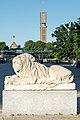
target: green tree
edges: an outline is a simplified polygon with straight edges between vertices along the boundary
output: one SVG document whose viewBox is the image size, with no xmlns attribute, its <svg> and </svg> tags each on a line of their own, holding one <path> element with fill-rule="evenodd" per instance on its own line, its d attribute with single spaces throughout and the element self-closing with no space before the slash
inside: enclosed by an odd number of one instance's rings
<svg viewBox="0 0 80 120">
<path fill-rule="evenodd" d="M 35 43 L 31 40 L 27 40 L 29 41 L 25 42 L 24 47 L 25 50 L 34 50 L 35 48 Z"/>
<path fill-rule="evenodd" d="M 0 42 L 0 50 L 8 50 L 9 49 L 5 42 Z"/>
<path fill-rule="evenodd" d="M 52 50 L 54 46 L 53 45 L 51 42 L 49 42 L 45 44 L 45 50 Z"/>
<path fill-rule="evenodd" d="M 45 44 L 47 44 L 41 41 L 37 41 L 36 43 L 35 41 L 35 50 L 45 50 Z"/>
<path fill-rule="evenodd" d="M 80 19 L 79 17 L 77 22 L 75 22 L 76 29 L 73 33 L 74 45 L 74 52 L 76 56 L 76 59 L 80 59 Z"/>
<path fill-rule="evenodd" d="M 63 24 L 56 28 L 56 29 L 52 35 L 52 37 L 56 37 L 57 45 L 56 49 L 57 47 L 57 53 L 56 53 L 59 58 L 61 59 L 65 57 L 70 58 L 72 57 L 73 53 L 73 47 L 74 43 L 73 36 L 73 32 L 76 28 L 74 23 L 73 22 L 66 24 L 63 25 Z"/>
</svg>

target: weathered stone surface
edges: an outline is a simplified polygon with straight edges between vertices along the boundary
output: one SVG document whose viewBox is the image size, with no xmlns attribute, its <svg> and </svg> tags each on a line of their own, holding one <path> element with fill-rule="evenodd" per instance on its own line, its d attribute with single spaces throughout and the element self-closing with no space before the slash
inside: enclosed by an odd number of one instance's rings
<svg viewBox="0 0 80 120">
<path fill-rule="evenodd" d="M 77 91 L 75 90 L 65 90 L 67 91 L 63 90 L 49 91 L 21 91 L 18 90 L 14 91 L 3 91 L 3 114 L 8 115 L 13 114 L 17 115 L 18 114 L 30 114 L 28 115 L 33 114 L 39 115 L 50 114 L 66 114 L 64 115 L 72 114 L 76 115 L 77 113 Z"/>
<path fill-rule="evenodd" d="M 11 84 L 13 85 L 9 84 L 4 86 L 4 89 L 7 90 L 32 90 L 30 91 L 35 90 L 75 90 L 75 83 L 69 83 L 65 84 L 60 84 L 53 86 L 55 85 L 51 86 L 47 84 L 33 84 L 35 85 L 28 84 L 24 85 L 26 84 L 21 85 L 17 85 Z"/>
<path fill-rule="evenodd" d="M 24 54 L 23 54 L 16 56 L 13 60 L 13 67 L 16 74 L 16 75 L 11 76 L 7 76 L 5 79 L 5 85 L 10 84 L 16 85 L 33 84 L 33 85 L 37 84 L 41 84 L 40 87 L 41 85 L 45 87 L 47 84 L 48 88 L 51 87 L 53 87 L 59 84 L 66 83 L 71 83 L 73 80 L 73 75 L 71 71 L 65 68 L 58 65 L 53 65 L 50 67 L 49 68 L 42 64 L 35 62 L 35 58 L 31 55 L 26 53 Z"/>
</svg>

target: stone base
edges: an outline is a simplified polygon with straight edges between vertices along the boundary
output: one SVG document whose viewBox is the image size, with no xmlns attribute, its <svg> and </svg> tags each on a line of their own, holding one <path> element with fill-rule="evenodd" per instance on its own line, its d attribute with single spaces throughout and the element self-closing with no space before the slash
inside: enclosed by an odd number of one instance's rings
<svg viewBox="0 0 80 120">
<path fill-rule="evenodd" d="M 37 115 L 52 114 L 64 114 L 69 115 L 67 114 L 72 114 L 76 115 L 77 113 L 77 91 L 75 90 L 64 90 L 58 91 L 60 90 L 52 91 L 8 91 L 4 90 L 3 93 L 3 114 L 7 115 L 16 114 L 14 115 L 21 114 L 30 114 L 28 115 L 33 114 Z"/>
<path fill-rule="evenodd" d="M 4 88 L 6 90 L 24 90 L 22 91 L 27 90 L 75 90 L 75 83 L 63 83 L 65 84 L 60 84 L 56 85 L 52 84 L 51 85 L 45 84 L 24 84 L 26 85 L 22 84 L 24 85 L 19 85 L 9 84 L 5 85 Z"/>
</svg>

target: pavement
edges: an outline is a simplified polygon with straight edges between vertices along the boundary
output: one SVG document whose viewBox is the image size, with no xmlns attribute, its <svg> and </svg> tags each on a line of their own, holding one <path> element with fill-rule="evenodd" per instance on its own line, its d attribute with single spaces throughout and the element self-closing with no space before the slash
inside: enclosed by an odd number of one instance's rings
<svg viewBox="0 0 80 120">
<path fill-rule="evenodd" d="M 37 115 L 26 115 L 12 116 L 5 116 L 1 115 L 0 118 L 0 120 L 80 120 L 80 116 L 78 114 L 77 116 L 69 115 L 65 116 L 67 115 L 63 116 L 65 115 L 39 115 L 41 116 Z"/>
<path fill-rule="evenodd" d="M 14 74 L 14 71 L 13 71 L 11 63 L 6 63 L 4 64 L 0 64 L 0 120 L 80 120 L 80 68 L 74 68 L 73 66 L 69 65 L 61 64 L 61 66 L 63 66 L 67 68 L 73 72 L 75 80 L 74 78 L 74 81 L 76 85 L 77 93 L 78 91 L 77 98 L 77 113 L 79 114 L 75 115 L 60 115 L 62 114 L 58 115 L 20 115 L 20 114 L 16 116 L 15 115 L 7 116 L 3 115 L 2 112 L 2 92 L 4 88 L 4 80 L 5 76 Z M 46 66 L 50 66 L 52 64 L 46 64 Z"/>
</svg>

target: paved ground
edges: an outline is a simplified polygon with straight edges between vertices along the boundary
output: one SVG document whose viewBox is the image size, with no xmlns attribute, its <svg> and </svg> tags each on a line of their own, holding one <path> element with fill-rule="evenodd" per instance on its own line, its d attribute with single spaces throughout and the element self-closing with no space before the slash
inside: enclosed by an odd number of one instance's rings
<svg viewBox="0 0 80 120">
<path fill-rule="evenodd" d="M 78 92 L 77 101 L 77 108 L 78 110 L 77 109 L 78 115 L 77 116 L 69 115 L 71 116 L 56 115 L 52 115 L 38 116 L 33 116 L 35 115 L 30 116 L 26 115 L 22 116 L 18 115 L 19 116 L 3 116 L 2 113 L 2 91 L 4 88 L 4 79 L 6 75 L 10 75 L 14 74 L 14 72 L 12 68 L 11 63 L 7 63 L 3 64 L 0 63 L 0 110 L 1 108 L 0 115 L 0 120 L 80 120 L 80 114 L 79 116 L 80 112 L 80 68 L 74 68 L 74 67 L 69 65 L 65 65 L 61 64 L 62 66 L 66 67 L 72 71 L 74 75 L 75 78 L 74 81 L 76 84 L 76 88 Z M 46 66 L 50 66 L 52 64 L 46 64 Z"/>
<path fill-rule="evenodd" d="M 80 120 L 80 117 L 78 116 L 65 116 L 59 115 L 61 116 L 55 115 L 54 116 L 52 115 L 39 116 L 35 116 L 34 115 L 30 116 L 0 116 L 0 120 Z"/>
</svg>

